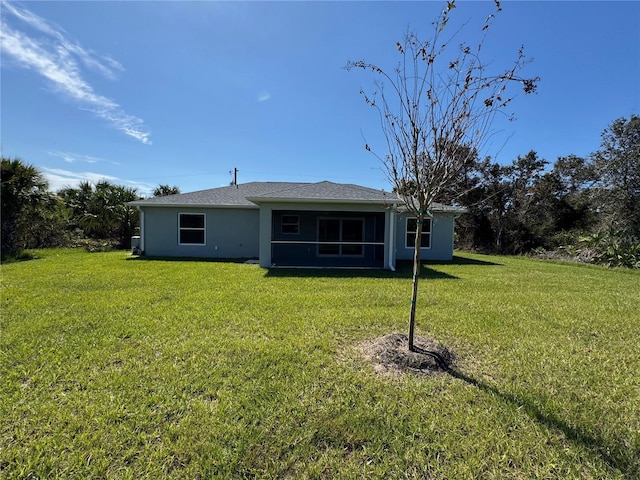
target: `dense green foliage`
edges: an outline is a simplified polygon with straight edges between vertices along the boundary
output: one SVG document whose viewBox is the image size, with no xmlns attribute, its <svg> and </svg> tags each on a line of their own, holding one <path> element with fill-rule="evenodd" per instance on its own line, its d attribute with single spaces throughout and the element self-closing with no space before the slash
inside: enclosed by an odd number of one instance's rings
<svg viewBox="0 0 640 480">
<path fill-rule="evenodd" d="M 575 156 L 561 157 L 549 168 L 549 162 L 541 158 L 533 151 L 507 165 L 494 164 L 490 159 L 474 159 L 439 200 L 445 202 L 456 202 L 467 207 L 470 211 L 459 219 L 457 230 L 459 247 L 501 253 L 520 254 L 539 249 L 578 253 L 577 258 L 615 266 L 640 267 L 640 137 L 640 116 L 633 115 L 628 119 L 618 119 L 603 131 L 601 149 L 585 158 Z M 584 255 L 584 249 L 588 243 L 589 255 Z"/>
<path fill-rule="evenodd" d="M 172 186 L 164 184 L 162 184 L 157 187 L 152 192 L 154 197 L 158 197 L 172 195 L 181 193 L 180 188 L 176 186 Z"/>
<path fill-rule="evenodd" d="M 114 185 L 106 181 L 100 181 L 95 186 L 88 182 L 81 182 L 78 188 L 65 188 L 58 194 L 71 211 L 71 220 L 73 228 L 82 232 L 87 237 L 97 239 L 111 239 L 117 241 L 119 246 L 126 248 L 130 248 L 130 239 L 135 229 L 138 225 L 138 213 L 136 208 L 126 204 L 141 198 L 135 188 Z"/>
<path fill-rule="evenodd" d="M 130 239 L 138 225 L 139 214 L 136 209 L 126 204 L 141 198 L 136 189 L 103 181 L 93 184 L 85 181 L 75 188 L 65 188 L 55 194 L 48 190 L 48 185 L 40 171 L 18 159 L 2 158 L 1 186 L 2 198 L 2 259 L 18 256 L 22 250 L 31 248 L 56 247 L 72 245 L 83 239 L 99 240 L 121 248 L 130 248 Z M 166 187 L 174 189 L 178 187 Z"/>
<path fill-rule="evenodd" d="M 57 198 L 48 191 L 48 184 L 40 172 L 34 167 L 24 163 L 19 159 L 9 159 L 3 157 L 0 162 L 1 222 L 1 246 L 2 258 L 19 253 L 22 249 L 62 245 L 64 241 L 64 235 L 66 216 L 61 204 Z"/>
<path fill-rule="evenodd" d="M 458 374 L 425 377 L 413 374 L 400 378 L 379 377 L 357 349 L 360 342 L 405 328 L 410 272 L 265 270 L 253 265 L 214 262 L 142 260 L 121 252 L 87 254 L 81 251 L 49 250 L 33 252 L 39 259 L 2 265 L 0 336 L 0 478 L 401 478 L 628 479 L 640 477 L 640 304 L 638 271 L 470 254 L 459 256 L 451 263 L 424 266 L 418 334 L 434 337 L 458 353 Z"/>
<path fill-rule="evenodd" d="M 622 118 L 615 121 L 603 132 L 601 148 L 593 155 L 593 163 L 596 179 L 598 203 L 604 214 L 605 222 L 615 230 L 629 236 L 633 236 L 640 244 L 640 116 L 632 115 L 629 120 Z"/>
</svg>

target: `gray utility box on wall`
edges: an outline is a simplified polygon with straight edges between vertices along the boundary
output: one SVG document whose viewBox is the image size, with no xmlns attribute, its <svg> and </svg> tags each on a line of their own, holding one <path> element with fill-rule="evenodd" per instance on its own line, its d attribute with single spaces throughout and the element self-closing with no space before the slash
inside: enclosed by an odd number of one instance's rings
<svg viewBox="0 0 640 480">
<path fill-rule="evenodd" d="M 131 239 L 131 253 L 134 255 L 139 255 L 141 254 L 140 243 L 140 236 L 132 236 Z"/>
</svg>

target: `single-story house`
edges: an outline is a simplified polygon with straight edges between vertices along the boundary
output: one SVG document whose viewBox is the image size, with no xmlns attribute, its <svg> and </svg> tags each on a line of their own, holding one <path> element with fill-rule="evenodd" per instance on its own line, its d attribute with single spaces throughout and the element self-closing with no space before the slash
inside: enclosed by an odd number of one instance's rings
<svg viewBox="0 0 640 480">
<path fill-rule="evenodd" d="M 352 184 L 340 184 L 324 181 L 316 183 L 256 182 L 227 186 L 189 193 L 152 198 L 131 202 L 140 211 L 140 236 L 138 250 L 143 255 L 152 256 L 233 259 L 258 259 L 261 267 L 329 267 L 394 269 L 397 260 L 412 260 L 417 223 L 396 194 Z M 422 226 L 422 259 L 449 260 L 453 257 L 454 218 L 466 210 L 438 204 L 433 206 L 431 214 Z"/>
</svg>

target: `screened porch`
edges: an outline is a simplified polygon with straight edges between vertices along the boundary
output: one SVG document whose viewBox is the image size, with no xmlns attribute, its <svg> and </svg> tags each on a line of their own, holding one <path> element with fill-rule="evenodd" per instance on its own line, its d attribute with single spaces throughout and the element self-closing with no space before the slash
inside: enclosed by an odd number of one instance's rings
<svg viewBox="0 0 640 480">
<path fill-rule="evenodd" d="M 272 265 L 276 267 L 384 268 L 385 236 L 385 212 L 314 211 L 275 210 L 272 213 L 271 257 Z"/>
</svg>

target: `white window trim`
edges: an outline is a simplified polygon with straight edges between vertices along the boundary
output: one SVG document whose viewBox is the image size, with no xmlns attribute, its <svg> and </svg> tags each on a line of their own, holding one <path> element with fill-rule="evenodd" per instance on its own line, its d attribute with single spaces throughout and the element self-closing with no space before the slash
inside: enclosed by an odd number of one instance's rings
<svg viewBox="0 0 640 480">
<path fill-rule="evenodd" d="M 415 239 L 415 230 L 408 231 L 408 224 L 409 220 L 417 220 L 417 217 L 407 217 L 405 220 L 405 226 L 404 233 L 405 239 L 404 246 L 405 244 L 405 249 L 409 249 L 413 250 L 414 246 L 407 244 L 407 238 L 409 233 L 413 234 Z M 428 246 L 424 247 L 421 246 L 420 249 L 423 250 L 431 249 L 432 247 L 433 223 L 433 219 L 430 217 L 425 217 L 423 221 L 429 221 L 429 232 L 428 230 L 429 239 Z M 421 235 L 423 235 L 428 232 L 422 232 Z"/>
<path fill-rule="evenodd" d="M 316 229 L 317 235 L 317 241 L 316 256 L 326 258 L 330 257 L 339 258 L 343 257 L 354 258 L 363 258 L 365 255 L 365 244 L 364 240 L 365 236 L 365 227 L 366 222 L 364 217 L 332 217 L 329 216 L 325 217 L 318 217 Z M 343 227 L 343 220 L 359 220 L 362 224 L 362 235 L 363 241 L 359 242 L 344 242 L 341 240 L 334 242 L 321 242 L 319 238 L 319 225 L 322 220 L 340 220 L 340 231 L 339 235 L 342 239 Z M 342 253 L 342 246 L 345 244 L 356 244 L 360 245 L 362 249 L 362 253 L 358 255 L 350 255 Z M 339 254 L 326 254 L 320 253 L 320 247 L 323 245 L 339 245 Z"/>
<path fill-rule="evenodd" d="M 281 235 L 300 235 L 300 215 L 294 214 L 283 214 L 280 219 L 280 231 Z M 297 227 L 297 231 L 295 233 L 289 232 L 284 232 L 282 228 L 286 225 L 294 225 Z M 296 217 L 297 221 L 294 223 L 285 223 L 284 220 L 285 217 Z"/>
<path fill-rule="evenodd" d="M 199 247 L 206 246 L 206 214 L 202 212 L 179 212 L 178 214 L 177 235 L 178 245 L 185 246 L 190 246 Z M 202 228 L 184 228 L 180 226 L 180 219 L 182 215 L 202 215 L 204 218 L 204 224 Z M 204 243 L 181 243 L 180 240 L 182 230 L 189 231 L 204 231 Z"/>
</svg>

